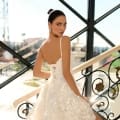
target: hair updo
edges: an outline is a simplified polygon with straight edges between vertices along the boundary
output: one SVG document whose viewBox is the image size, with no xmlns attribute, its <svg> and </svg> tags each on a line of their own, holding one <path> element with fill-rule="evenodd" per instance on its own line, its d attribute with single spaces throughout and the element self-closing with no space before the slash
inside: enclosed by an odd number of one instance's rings
<svg viewBox="0 0 120 120">
<path fill-rule="evenodd" d="M 61 16 L 65 16 L 65 15 L 61 10 L 57 10 L 49 9 L 48 14 L 49 14 L 48 21 L 48 22 L 52 23 L 57 17 Z"/>
</svg>

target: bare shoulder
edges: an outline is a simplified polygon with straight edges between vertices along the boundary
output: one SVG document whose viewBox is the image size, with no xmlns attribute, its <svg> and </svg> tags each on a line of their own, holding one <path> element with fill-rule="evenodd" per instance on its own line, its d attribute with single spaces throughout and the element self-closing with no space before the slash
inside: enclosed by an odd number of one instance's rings
<svg viewBox="0 0 120 120">
<path fill-rule="evenodd" d="M 40 48 L 40 50 L 43 50 L 47 44 L 47 40 L 44 40 L 41 45 Z"/>
<path fill-rule="evenodd" d="M 63 41 L 70 41 L 70 37 L 68 36 L 63 36 Z"/>
<path fill-rule="evenodd" d="M 62 42 L 65 46 L 70 44 L 70 37 L 68 36 L 63 36 Z"/>
<path fill-rule="evenodd" d="M 47 42 L 47 40 L 44 40 L 41 45 L 40 48 L 44 48 L 42 47 L 46 46 Z"/>
</svg>

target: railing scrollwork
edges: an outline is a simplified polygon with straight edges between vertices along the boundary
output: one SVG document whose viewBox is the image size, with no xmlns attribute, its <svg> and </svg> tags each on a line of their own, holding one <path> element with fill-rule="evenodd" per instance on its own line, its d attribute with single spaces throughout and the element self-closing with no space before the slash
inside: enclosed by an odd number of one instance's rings
<svg viewBox="0 0 120 120">
<path fill-rule="evenodd" d="M 92 103 L 93 108 L 108 120 L 117 120 L 116 117 L 117 116 L 111 108 L 111 101 L 114 102 L 114 100 L 118 97 L 119 93 L 120 79 L 120 57 L 118 57 L 114 59 L 108 62 L 107 62 L 103 65 L 98 68 L 97 68 L 91 72 L 87 73 L 84 73 L 82 70 L 81 73 L 82 77 L 78 80 L 82 79 L 89 80 L 88 78 L 92 76 L 92 85 L 91 83 L 92 95 L 93 97 L 97 97 L 94 99 L 94 103 Z"/>
</svg>

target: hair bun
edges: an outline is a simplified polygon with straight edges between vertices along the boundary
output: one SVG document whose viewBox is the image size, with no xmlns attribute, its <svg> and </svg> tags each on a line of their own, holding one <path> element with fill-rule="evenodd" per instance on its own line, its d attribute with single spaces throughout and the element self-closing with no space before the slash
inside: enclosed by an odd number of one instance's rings
<svg viewBox="0 0 120 120">
<path fill-rule="evenodd" d="M 48 14 L 50 14 L 55 10 L 53 9 L 49 9 L 48 12 Z"/>
</svg>

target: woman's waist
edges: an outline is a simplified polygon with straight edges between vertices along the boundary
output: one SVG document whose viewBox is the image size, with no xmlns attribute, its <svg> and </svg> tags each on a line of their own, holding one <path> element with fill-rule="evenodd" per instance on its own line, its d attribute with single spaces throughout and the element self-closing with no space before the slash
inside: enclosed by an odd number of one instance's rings
<svg viewBox="0 0 120 120">
<path fill-rule="evenodd" d="M 60 82 L 64 81 L 62 82 L 66 81 L 65 80 L 63 75 L 61 74 L 62 75 L 58 74 L 60 75 L 52 74 L 51 75 L 49 79 L 49 81 Z"/>
</svg>

